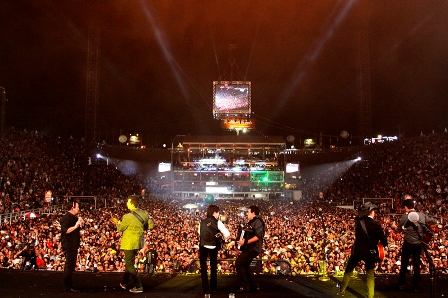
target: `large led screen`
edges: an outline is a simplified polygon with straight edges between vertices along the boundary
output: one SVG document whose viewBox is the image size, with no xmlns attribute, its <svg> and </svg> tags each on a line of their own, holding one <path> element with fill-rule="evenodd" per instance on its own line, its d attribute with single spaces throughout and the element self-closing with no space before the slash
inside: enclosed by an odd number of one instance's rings
<svg viewBox="0 0 448 298">
<path fill-rule="evenodd" d="M 215 116 L 226 114 L 250 114 L 251 110 L 251 83 L 246 81 L 213 81 L 213 112 Z"/>
<path fill-rule="evenodd" d="M 160 164 L 159 162 L 158 168 L 158 172 L 160 173 L 165 172 L 167 172 L 171 171 L 171 163 L 169 163 L 161 162 Z"/>
<path fill-rule="evenodd" d="M 298 163 L 287 163 L 286 166 L 286 173 L 296 173 L 300 172 L 300 168 Z"/>
</svg>

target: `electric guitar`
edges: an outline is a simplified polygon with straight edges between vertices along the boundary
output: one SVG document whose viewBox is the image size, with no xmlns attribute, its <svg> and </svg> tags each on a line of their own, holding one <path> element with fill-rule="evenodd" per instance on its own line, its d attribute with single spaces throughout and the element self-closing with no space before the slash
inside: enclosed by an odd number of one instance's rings
<svg viewBox="0 0 448 298">
<path fill-rule="evenodd" d="M 114 223 L 114 224 L 118 224 L 119 220 L 118 218 L 112 217 L 111 216 L 110 221 Z"/>
<path fill-rule="evenodd" d="M 420 221 L 419 222 L 420 226 L 421 225 L 423 233 L 422 237 L 422 241 L 427 245 L 433 240 L 434 234 L 433 230 L 434 230 L 436 225 L 428 225 Z"/>
<path fill-rule="evenodd" d="M 385 249 L 383 245 L 379 242 L 378 243 L 378 259 L 381 261 L 383 261 L 385 256 Z"/>
</svg>

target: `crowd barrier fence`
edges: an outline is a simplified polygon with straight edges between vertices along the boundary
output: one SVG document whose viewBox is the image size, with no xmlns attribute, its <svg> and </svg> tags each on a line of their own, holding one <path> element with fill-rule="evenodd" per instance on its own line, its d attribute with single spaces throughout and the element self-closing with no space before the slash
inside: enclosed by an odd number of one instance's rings
<svg viewBox="0 0 448 298">
<path fill-rule="evenodd" d="M 63 210 L 64 206 L 62 204 L 60 205 L 52 205 L 41 208 L 32 209 L 16 212 L 1 214 L 0 215 L 0 221 L 1 223 L 6 222 L 10 224 L 15 220 L 28 217 L 33 217 L 33 214 L 38 217 L 44 214 L 50 214 L 56 211 L 58 211 Z"/>
<path fill-rule="evenodd" d="M 275 265 L 275 270 L 276 268 L 275 274 L 280 275 L 291 275 L 292 270 L 291 269 L 291 265 L 288 260 L 266 259 L 254 259 L 251 263 L 250 267 L 253 272 L 260 273 L 263 271 L 263 263 L 267 262 Z M 189 273 L 198 273 L 200 268 L 199 259 L 195 259 L 190 262 L 189 267 Z M 218 258 L 217 260 L 218 264 L 224 262 L 235 262 L 237 258 L 228 258 L 224 259 Z"/>
</svg>

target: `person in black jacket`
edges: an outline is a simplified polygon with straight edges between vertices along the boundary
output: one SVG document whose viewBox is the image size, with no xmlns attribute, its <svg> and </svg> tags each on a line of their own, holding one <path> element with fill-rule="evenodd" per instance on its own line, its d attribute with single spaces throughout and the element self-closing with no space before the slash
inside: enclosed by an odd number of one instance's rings
<svg viewBox="0 0 448 298">
<path fill-rule="evenodd" d="M 63 277 L 65 291 L 75 293 L 80 291 L 73 289 L 73 273 L 75 269 L 77 260 L 78 250 L 80 246 L 80 231 L 82 227 L 84 222 L 82 218 L 76 216 L 79 212 L 79 204 L 75 201 L 67 203 L 66 207 L 68 211 L 60 220 L 61 230 L 62 247 L 65 255 L 64 278 Z"/>
<path fill-rule="evenodd" d="M 22 257 L 22 262 L 21 269 L 24 270 L 37 269 L 36 260 L 36 256 L 35 247 L 34 243 L 27 243 L 29 244 L 25 244 L 24 248 L 15 255 L 15 257 L 20 256 Z"/>
<path fill-rule="evenodd" d="M 247 216 L 249 220 L 246 226 L 247 227 L 246 236 L 244 239 L 238 240 L 238 244 L 241 248 L 242 252 L 238 257 L 235 263 L 235 266 L 240 283 L 240 288 L 235 291 L 237 292 L 248 292 L 251 290 L 256 292 L 260 291 L 260 287 L 255 278 L 250 266 L 252 260 L 258 256 L 262 251 L 262 245 L 265 232 L 265 226 L 264 222 L 259 214 L 259 208 L 256 206 L 250 206 L 247 211 Z"/>
<path fill-rule="evenodd" d="M 372 249 L 378 249 L 377 245 L 379 241 L 387 251 L 387 239 L 380 224 L 374 220 L 378 207 L 370 202 L 367 202 L 362 205 L 355 223 L 355 241 L 351 249 L 351 253 L 343 276 L 342 283 L 338 284 L 341 293 L 344 293 L 350 280 L 354 269 L 358 262 L 364 260 L 365 263 L 367 280 L 366 279 L 367 291 L 367 298 L 374 298 L 374 274 L 376 254 L 372 253 Z M 367 234 L 363 227 L 363 223 L 367 231 Z"/>
<path fill-rule="evenodd" d="M 398 288 L 403 291 L 406 281 L 406 277 L 410 258 L 412 257 L 412 263 L 414 271 L 412 288 L 414 292 L 419 292 L 420 274 L 420 265 L 421 261 L 423 226 L 426 224 L 434 224 L 438 222 L 422 212 L 417 212 L 414 208 L 414 201 L 410 195 L 407 195 L 403 203 L 406 212 L 400 219 L 398 227 L 394 222 L 391 227 L 397 231 L 404 233 L 404 239 L 402 247 L 401 260 L 401 265 L 399 277 Z M 411 222 L 408 217 L 411 212 L 414 212 L 417 218 L 415 223 Z"/>
<path fill-rule="evenodd" d="M 208 294 L 215 291 L 217 287 L 217 255 L 221 245 L 220 240 L 225 240 L 230 236 L 230 232 L 219 219 L 219 207 L 215 205 L 209 205 L 207 212 L 207 218 L 201 220 L 199 227 L 200 240 L 199 253 L 203 293 Z M 210 256 L 210 285 L 207 274 L 207 257 Z"/>
</svg>

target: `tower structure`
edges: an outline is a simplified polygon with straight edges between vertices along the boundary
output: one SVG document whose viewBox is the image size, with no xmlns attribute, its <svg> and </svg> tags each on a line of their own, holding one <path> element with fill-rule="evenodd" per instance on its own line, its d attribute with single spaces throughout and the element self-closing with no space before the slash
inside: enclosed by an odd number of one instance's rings
<svg viewBox="0 0 448 298">
<path fill-rule="evenodd" d="M 87 73 L 86 96 L 85 138 L 87 142 L 93 142 L 97 141 L 97 118 L 98 114 L 99 92 L 99 58 L 100 36 L 100 30 L 98 26 L 93 26 L 89 28 L 88 38 L 87 61 Z"/>
<path fill-rule="evenodd" d="M 359 120 L 358 124 L 360 143 L 362 144 L 364 139 L 372 136 L 372 128 L 371 105 L 371 97 L 370 74 L 369 44 L 368 34 L 361 30 L 358 34 L 358 46 L 357 69 L 357 80 L 358 110 Z"/>
<path fill-rule="evenodd" d="M 4 87 L 0 87 L 1 105 L 1 109 L 0 113 L 1 113 L 0 119 L 1 125 L 1 134 L 3 134 L 4 130 L 5 121 L 6 109 L 6 91 Z"/>
<path fill-rule="evenodd" d="M 236 63 L 235 53 L 236 49 L 236 44 L 229 44 L 229 56 L 230 74 L 230 78 L 229 76 L 230 81 L 234 81 L 235 79 L 234 77 L 236 72 L 238 71 L 238 67 Z"/>
</svg>

